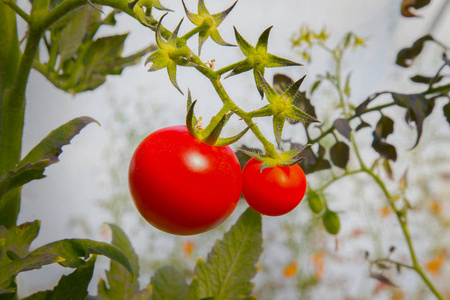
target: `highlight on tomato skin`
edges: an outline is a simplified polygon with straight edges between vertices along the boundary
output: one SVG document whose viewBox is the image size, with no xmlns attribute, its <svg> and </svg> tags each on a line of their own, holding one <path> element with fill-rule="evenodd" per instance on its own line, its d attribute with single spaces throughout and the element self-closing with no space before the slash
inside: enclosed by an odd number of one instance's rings
<svg viewBox="0 0 450 300">
<path fill-rule="evenodd" d="M 159 129 L 148 136 L 139 144 L 134 153 L 130 162 L 128 175 L 130 192 L 135 206 L 146 221 L 155 227 L 165 232 L 177 235 L 191 235 L 205 232 L 219 225 L 229 217 L 234 210 L 240 198 L 242 190 L 242 173 L 237 157 L 229 146 L 220 147 L 207 145 L 192 136 L 184 125 Z"/>
<path fill-rule="evenodd" d="M 261 171 L 262 161 L 253 158 L 248 161 L 243 170 L 243 195 L 249 206 L 261 214 L 271 216 L 281 216 L 293 210 L 302 200 L 306 192 L 307 182 L 305 174 L 299 165 L 295 164 L 291 166 L 285 167 L 276 166 L 270 168 L 266 168 Z"/>
</svg>

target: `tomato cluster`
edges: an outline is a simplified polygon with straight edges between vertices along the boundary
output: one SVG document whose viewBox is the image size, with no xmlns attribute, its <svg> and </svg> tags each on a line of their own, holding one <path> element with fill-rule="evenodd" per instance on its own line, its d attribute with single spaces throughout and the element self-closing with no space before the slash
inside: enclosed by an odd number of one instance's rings
<svg viewBox="0 0 450 300">
<path fill-rule="evenodd" d="M 129 187 L 132 198 L 140 214 L 153 226 L 168 233 L 180 235 L 190 235 L 205 232 L 217 226 L 227 219 L 236 207 L 242 192 L 249 206 L 264 215 L 276 216 L 284 214 L 295 208 L 303 198 L 306 188 L 306 176 L 298 165 L 261 169 L 262 162 L 253 158 L 247 163 L 242 173 L 238 159 L 229 146 L 220 147 L 207 145 L 190 134 L 185 126 L 174 126 L 158 130 L 149 135 L 139 144 L 132 157 L 129 168 Z"/>
</svg>

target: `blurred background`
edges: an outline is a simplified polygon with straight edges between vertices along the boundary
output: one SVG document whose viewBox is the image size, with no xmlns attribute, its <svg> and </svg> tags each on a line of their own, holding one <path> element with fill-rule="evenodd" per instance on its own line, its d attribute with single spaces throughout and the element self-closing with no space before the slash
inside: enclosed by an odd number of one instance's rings
<svg viewBox="0 0 450 300">
<path fill-rule="evenodd" d="M 119 224 L 129 236 L 141 260 L 141 284 L 148 284 L 151 275 L 161 265 L 174 264 L 187 273 L 192 272 L 197 258 L 206 256 L 216 239 L 222 235 L 248 206 L 242 201 L 230 219 L 217 229 L 199 236 L 177 237 L 161 232 L 144 222 L 134 207 L 128 193 L 127 178 L 128 163 L 135 148 L 143 138 L 158 128 L 184 123 L 186 100 L 171 84 L 165 70 L 148 73 L 143 61 L 124 70 L 121 76 L 109 76 L 107 82 L 98 89 L 73 96 L 55 88 L 40 74 L 32 72 L 28 87 L 23 154 L 27 152 L 53 129 L 74 118 L 86 115 L 95 119 L 102 125 L 90 124 L 63 149 L 59 163 L 47 169 L 45 179 L 31 182 L 24 187 L 20 223 L 37 219 L 42 220 L 40 235 L 31 246 L 36 247 L 58 239 L 79 237 L 110 241 L 110 234 L 104 222 Z M 363 175 L 343 179 L 326 190 L 328 205 L 341 216 L 341 231 L 336 237 L 326 233 L 318 217 L 311 213 L 305 200 L 294 211 L 283 217 L 263 217 L 264 251 L 260 261 L 260 269 L 255 279 L 255 295 L 260 299 L 433 299 L 416 273 L 405 270 L 389 273 L 397 288 L 383 284 L 369 277 L 369 264 L 365 259 L 366 250 L 374 257 L 385 257 L 392 245 L 396 248 L 392 258 L 409 264 L 408 250 L 396 218 L 388 208 L 382 192 Z M 406 69 L 395 65 L 396 54 L 401 48 L 408 47 L 421 36 L 429 34 L 446 45 L 450 44 L 450 9 L 445 0 L 435 0 L 418 12 L 419 18 L 403 18 L 400 13 L 401 1 L 315 0 L 245 1 L 241 0 L 218 29 L 226 42 L 235 43 L 233 25 L 253 46 L 264 29 L 273 25 L 269 40 L 269 53 L 303 63 L 302 67 L 266 69 L 266 77 L 269 82 L 274 74 L 282 73 L 296 80 L 307 74 L 301 90 L 309 90 L 318 75 L 334 68 L 332 59 L 320 48 L 310 48 L 311 63 L 292 44 L 305 27 L 318 32 L 324 29 L 330 36 L 327 42 L 331 48 L 349 31 L 364 39 L 364 46 L 347 52 L 343 61 L 343 74 L 351 74 L 351 102 L 357 105 L 373 93 L 385 90 L 406 93 L 422 92 L 423 88 L 408 79 L 418 73 L 433 76 L 441 63 L 438 47 L 427 45 L 413 67 Z M 426 121 L 420 145 L 412 150 L 417 132 L 403 122 L 396 122 L 395 132 L 388 140 L 398 148 L 399 160 L 393 165 L 394 183 L 408 170 L 408 198 L 414 207 L 409 216 L 410 231 L 422 264 L 439 290 L 450 298 L 450 201 L 450 129 L 441 109 L 436 109 Z M 177 82 L 183 91 L 191 90 L 194 99 L 198 99 L 196 114 L 207 121 L 221 106 L 220 100 L 207 80 L 192 69 L 178 67 Z M 117 26 L 103 29 L 99 36 L 129 32 L 123 55 L 132 53 L 154 43 L 154 33 L 125 14 L 119 14 Z M 245 110 L 260 106 L 260 96 L 255 88 L 252 71 L 224 80 L 225 88 L 233 100 Z M 60 276 L 71 272 L 56 265 L 19 275 L 22 296 L 50 287 L 57 282 Z M 202 61 L 215 60 L 216 69 L 244 58 L 238 47 L 220 47 L 208 40 L 202 49 Z M 310 97 L 320 121 L 330 122 L 338 100 L 331 88 L 323 86 Z M 164 18 L 164 26 L 172 30 L 184 15 L 182 1 L 161 1 L 174 11 Z M 377 156 L 370 146 L 372 135 L 362 131 L 357 137 L 363 155 L 372 161 Z M 296 142 L 306 142 L 302 124 L 287 126 L 283 134 Z M 205 1 L 210 13 L 220 12 L 232 5 L 233 1 Z M 327 171 L 307 175 L 310 186 L 317 187 L 325 181 Z M 244 126 L 235 119 L 224 130 L 223 136 L 234 134 Z M 257 123 L 266 136 L 272 136 L 272 121 L 263 119 Z M 232 148 L 244 145 L 259 147 L 259 142 L 248 134 Z M 108 264 L 107 259 L 99 258 L 95 273 L 96 278 L 103 276 Z M 395 109 L 386 113 L 395 120 L 403 118 L 403 112 Z M 193 28 L 189 20 L 185 18 L 179 35 Z M 185 0 L 189 11 L 197 12 L 197 1 Z M 194 37 L 189 45 L 194 52 L 198 48 Z M 91 293 L 95 295 L 97 279 L 90 286 Z M 163 13 L 155 10 L 154 15 L 158 17 Z M 376 117 L 367 121 L 374 125 Z M 349 164 L 356 163 L 351 156 Z"/>
</svg>

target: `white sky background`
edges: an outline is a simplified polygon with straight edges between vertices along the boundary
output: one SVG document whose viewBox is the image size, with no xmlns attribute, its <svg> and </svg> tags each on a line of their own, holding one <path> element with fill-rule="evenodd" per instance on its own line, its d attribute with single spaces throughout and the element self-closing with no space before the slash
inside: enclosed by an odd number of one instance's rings
<svg viewBox="0 0 450 300">
<path fill-rule="evenodd" d="M 109 76 L 106 84 L 94 91 L 72 96 L 56 89 L 34 70 L 31 75 L 28 87 L 23 154 L 25 154 L 53 129 L 74 118 L 85 115 L 92 117 L 101 123 L 101 127 L 91 123 L 73 140 L 71 145 L 64 147 L 58 164 L 50 166 L 46 171 L 47 178 L 26 185 L 23 190 L 23 199 L 19 223 L 38 219 L 42 220 L 40 235 L 32 246 L 36 247 L 63 238 L 86 237 L 82 230 L 70 227 L 69 220 L 76 218 L 84 219 L 93 232 L 90 238 L 101 240 L 100 232 L 103 224 L 112 220 L 95 202 L 105 198 L 105 189 L 100 187 L 101 179 L 108 175 L 107 162 L 102 158 L 108 145 L 112 127 L 108 125 L 113 113 L 108 100 L 112 96 L 141 102 L 150 110 L 154 104 L 160 105 L 170 103 L 149 131 L 162 127 L 184 123 L 186 97 L 180 94 L 171 84 L 165 69 L 149 74 L 142 63 L 123 71 L 122 76 Z M 333 41 L 350 30 L 367 39 L 367 48 L 349 54 L 343 66 L 347 70 L 352 70 L 352 99 L 356 104 L 374 92 L 382 90 L 414 92 L 408 85 L 409 76 L 415 73 L 394 65 L 397 51 L 412 44 L 416 39 L 427 33 L 444 0 L 436 0 L 418 13 L 426 18 L 407 19 L 400 16 L 400 0 L 365 1 L 361 0 L 300 0 L 258 1 L 240 0 L 234 9 L 218 29 L 225 41 L 235 43 L 233 24 L 247 41 L 254 45 L 262 32 L 269 26 L 274 26 L 269 37 L 269 53 L 301 62 L 301 58 L 290 48 L 290 39 L 304 24 L 318 31 L 325 26 Z M 194 99 L 198 99 L 196 114 L 208 119 L 220 106 L 220 101 L 208 81 L 191 68 L 178 68 L 177 81 L 183 92 L 189 87 Z M 154 33 L 140 25 L 137 21 L 124 14 L 119 17 L 119 28 L 105 30 L 103 34 L 130 32 L 124 55 L 129 54 L 154 42 Z M 252 72 L 225 80 L 224 85 L 232 98 L 246 110 L 250 110 L 252 103 L 261 104 L 254 85 Z M 313 55 L 313 64 L 300 67 L 266 69 L 266 77 L 270 83 L 273 73 L 282 72 L 295 80 L 308 73 L 304 87 L 309 87 L 314 80 L 314 75 L 328 67 L 329 61 L 316 61 Z M 201 58 L 205 61 L 215 59 L 217 68 L 242 59 L 243 55 L 238 48 L 217 47 L 210 39 L 204 45 Z M 48 267 L 43 270 L 23 277 L 24 294 L 28 290 L 48 288 L 48 283 L 58 279 L 61 273 L 60 267 Z M 181 1 L 162 0 L 163 4 L 175 10 L 164 19 L 164 26 L 172 30 L 184 15 Z M 450 7 L 432 35 L 437 39 L 450 44 Z M 234 1 L 209 1 L 205 3 L 211 13 L 219 12 L 230 6 Z M 178 35 L 182 35 L 194 27 L 186 17 Z M 223 134 L 232 134 L 243 125 L 234 122 Z M 263 125 L 259 122 L 267 136 L 272 136 L 271 121 Z M 197 12 L 197 1 L 187 0 L 186 4 L 191 12 Z M 197 51 L 197 39 L 192 37 L 190 46 L 193 51 Z M 426 62 L 419 61 L 418 69 L 427 70 Z M 248 133 L 245 142 L 258 144 Z M 312 104 L 326 105 L 326 99 L 320 99 L 321 103 Z M 292 136 L 288 129 L 284 134 Z M 123 160 L 129 160 L 131 154 Z M 434 68 L 427 75 L 432 75 Z"/>
</svg>

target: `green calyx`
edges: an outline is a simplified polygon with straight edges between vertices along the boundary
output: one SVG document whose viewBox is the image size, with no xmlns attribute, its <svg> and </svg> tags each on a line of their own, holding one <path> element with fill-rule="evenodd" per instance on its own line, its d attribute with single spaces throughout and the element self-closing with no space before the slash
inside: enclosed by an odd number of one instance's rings
<svg viewBox="0 0 450 300">
<path fill-rule="evenodd" d="M 176 69 L 177 65 L 184 66 L 188 65 L 191 54 L 190 49 L 185 45 L 185 41 L 180 41 L 177 35 L 183 19 L 179 23 L 166 42 L 161 35 L 161 25 L 163 18 L 168 14 L 166 13 L 161 18 L 155 31 L 156 42 L 159 48 L 159 49 L 153 52 L 145 61 L 145 65 L 152 61 L 152 64 L 148 71 L 155 71 L 163 68 L 167 68 L 169 79 L 182 95 L 183 93 L 177 83 L 176 78 Z"/>
<path fill-rule="evenodd" d="M 282 131 L 286 120 L 292 123 L 299 122 L 307 123 L 316 122 L 320 122 L 319 120 L 303 111 L 303 110 L 296 106 L 294 101 L 299 92 L 299 88 L 305 77 L 305 76 L 295 82 L 285 90 L 282 94 L 278 94 L 268 83 L 262 75 L 258 71 L 258 75 L 262 90 L 266 95 L 269 104 L 251 113 L 252 117 L 273 116 L 273 124 L 274 132 L 278 147 L 280 147 Z"/>
<path fill-rule="evenodd" d="M 251 157 L 259 160 L 263 162 L 260 170 L 261 172 L 266 168 L 271 168 L 276 166 L 287 167 L 297 164 L 306 158 L 304 157 L 300 157 L 301 153 L 305 148 L 310 146 L 309 144 L 297 149 L 288 151 L 280 153 L 272 153 L 269 155 L 255 150 L 237 149 L 247 155 Z"/>
<path fill-rule="evenodd" d="M 238 141 L 252 126 L 252 125 L 247 126 L 245 129 L 236 135 L 228 138 L 221 138 L 219 137 L 222 130 L 225 125 L 234 112 L 227 112 L 220 118 L 218 122 L 211 122 L 204 130 L 201 125 L 201 118 L 197 119 L 194 113 L 194 108 L 197 100 L 193 101 L 192 100 L 190 91 L 188 89 L 187 109 L 186 126 L 190 134 L 207 145 L 220 147 L 229 145 Z"/>
<path fill-rule="evenodd" d="M 268 39 L 271 28 L 272 30 L 272 25 L 264 31 L 259 38 L 255 48 L 241 36 L 235 27 L 234 28 L 236 39 L 239 46 L 246 58 L 233 69 L 225 78 L 239 74 L 253 69 L 254 76 L 257 88 L 262 98 L 264 93 L 258 73 L 264 75 L 265 68 L 270 67 L 299 66 L 303 65 L 274 55 L 267 52 Z"/>
<path fill-rule="evenodd" d="M 186 14 L 189 19 L 192 23 L 198 27 L 199 36 L 198 49 L 198 55 L 200 56 L 202 44 L 206 41 L 208 37 L 211 37 L 213 41 L 220 45 L 229 46 L 235 46 L 235 45 L 225 42 L 219 33 L 217 28 L 234 7 L 238 1 L 236 1 L 233 5 L 227 9 L 219 13 L 215 14 L 210 14 L 205 5 L 203 0 L 199 0 L 198 7 L 198 14 L 196 14 L 189 12 L 185 5 L 184 1 L 182 1 Z"/>
<path fill-rule="evenodd" d="M 139 21 L 143 24 L 150 27 L 154 27 L 152 25 L 155 21 L 152 16 L 152 9 L 153 7 L 160 10 L 170 11 L 174 11 L 163 6 L 160 2 L 160 0 L 132 0 L 128 2 L 128 7 L 132 10 Z"/>
</svg>

